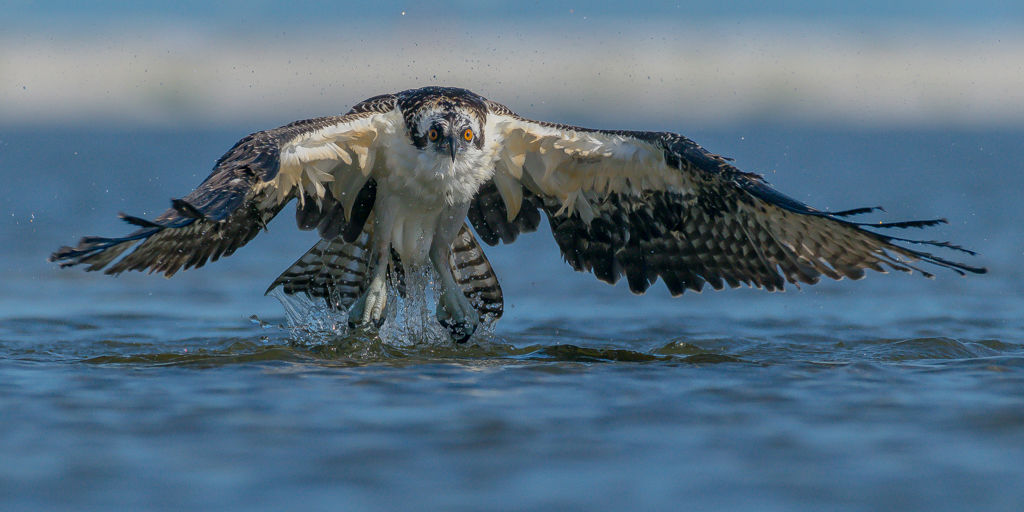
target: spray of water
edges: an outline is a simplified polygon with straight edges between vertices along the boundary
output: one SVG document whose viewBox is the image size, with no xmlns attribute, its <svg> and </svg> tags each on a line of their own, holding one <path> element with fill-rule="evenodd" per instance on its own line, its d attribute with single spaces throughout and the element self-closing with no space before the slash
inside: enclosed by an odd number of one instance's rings
<svg viewBox="0 0 1024 512">
<path fill-rule="evenodd" d="M 386 320 L 377 333 L 383 343 L 397 349 L 411 349 L 451 347 L 453 343 L 450 334 L 437 321 L 436 308 L 440 295 L 435 272 L 428 266 L 413 268 L 406 268 L 403 274 L 393 273 L 389 274 L 388 299 L 386 310 Z M 280 287 L 269 293 L 281 302 L 287 316 L 293 339 L 298 344 L 311 345 L 336 344 L 340 341 L 355 336 L 363 340 L 369 329 L 351 329 L 348 325 L 348 312 L 332 310 L 325 300 L 303 294 L 289 295 L 284 293 Z M 491 338 L 493 330 L 494 318 L 486 318 L 472 339 Z"/>
<path fill-rule="evenodd" d="M 389 278 L 389 294 L 387 312 L 387 320 L 380 330 L 380 336 L 386 342 L 397 347 L 434 346 L 452 343 L 450 335 L 436 320 L 435 309 L 441 292 L 436 285 L 435 273 L 431 267 L 407 267 L 403 277 L 393 273 Z"/>
</svg>

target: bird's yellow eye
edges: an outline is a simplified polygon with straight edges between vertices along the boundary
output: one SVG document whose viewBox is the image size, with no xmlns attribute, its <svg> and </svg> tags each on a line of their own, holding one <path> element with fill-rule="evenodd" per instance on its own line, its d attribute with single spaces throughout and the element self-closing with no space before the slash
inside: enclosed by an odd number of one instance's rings
<svg viewBox="0 0 1024 512">
<path fill-rule="evenodd" d="M 467 141 L 472 141 L 474 135 L 472 130 L 470 129 L 466 129 L 463 134 L 464 139 Z"/>
<path fill-rule="evenodd" d="M 435 129 L 431 129 L 428 133 L 429 140 L 431 141 L 435 141 L 437 140 L 439 135 L 437 130 Z"/>
</svg>

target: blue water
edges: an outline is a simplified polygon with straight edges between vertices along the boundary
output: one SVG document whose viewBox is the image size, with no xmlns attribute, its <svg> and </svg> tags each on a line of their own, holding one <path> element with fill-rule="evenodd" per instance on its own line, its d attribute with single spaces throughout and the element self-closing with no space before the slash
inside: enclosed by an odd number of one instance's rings
<svg viewBox="0 0 1024 512">
<path fill-rule="evenodd" d="M 915 276 L 870 274 L 863 282 L 831 282 L 775 294 L 745 289 L 670 297 L 660 284 L 642 298 L 570 270 L 547 233 L 528 234 L 514 245 L 487 249 L 505 290 L 506 314 L 493 333 L 466 347 L 391 342 L 366 334 L 310 343 L 289 329 L 277 300 L 261 296 L 268 283 L 315 241 L 295 230 L 288 210 L 261 236 L 229 259 L 167 279 L 143 275 L 110 276 L 56 268 L 44 261 L 50 251 L 83 235 L 123 233 L 116 212 L 152 217 L 200 182 L 218 155 L 254 127 L 208 132 L 66 130 L 0 131 L 0 173 L 7 192 L 0 201 L 0 507 L 5 510 L 209 509 L 567 510 L 792 509 L 1018 510 L 1024 497 L 1024 281 L 1022 271 L 1020 131 L 867 131 L 769 126 L 721 132 L 675 127 L 811 205 L 839 209 L 882 204 L 889 213 L 876 220 L 946 217 L 952 222 L 923 236 L 955 241 L 983 254 L 965 261 L 990 267 L 990 275 L 964 278 L 942 271 L 934 281 Z"/>
</svg>

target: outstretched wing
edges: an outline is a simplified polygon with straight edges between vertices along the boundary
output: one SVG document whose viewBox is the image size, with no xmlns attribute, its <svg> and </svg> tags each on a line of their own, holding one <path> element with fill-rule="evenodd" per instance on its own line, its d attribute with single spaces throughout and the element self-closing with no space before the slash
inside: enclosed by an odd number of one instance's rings
<svg viewBox="0 0 1024 512">
<path fill-rule="evenodd" d="M 325 235 L 355 239 L 373 204 L 373 189 L 368 182 L 381 140 L 401 126 L 401 115 L 395 108 L 395 96 L 378 96 L 358 104 L 346 115 L 298 121 L 277 129 L 254 133 L 241 140 L 217 161 L 209 177 L 195 190 L 183 198 L 172 201 L 172 207 L 152 221 L 121 214 L 122 219 L 140 229 L 122 238 L 84 237 L 75 248 L 64 246 L 48 258 L 64 267 L 85 264 L 89 272 L 106 268 L 107 275 L 130 270 L 149 270 L 171 276 L 181 268 L 201 267 L 207 262 L 229 255 L 252 239 L 292 198 L 299 198 L 297 221 L 302 229 L 318 228 Z M 136 248 L 111 266 L 113 261 L 137 243 Z"/>
<path fill-rule="evenodd" d="M 716 289 L 743 284 L 771 290 L 783 290 L 785 282 L 814 284 L 824 275 L 834 279 L 863 277 L 865 268 L 886 273 L 886 267 L 902 271 L 920 270 L 912 264 L 921 260 L 959 272 L 985 273 L 985 269 L 970 266 L 895 244 L 906 242 L 968 251 L 944 242 L 907 240 L 879 234 L 844 218 L 870 209 L 832 213 L 816 210 L 775 191 L 758 175 L 743 172 L 681 135 L 662 132 L 604 131 L 533 121 L 518 116 L 504 106 L 490 102 L 488 127 L 500 145 L 494 178 L 482 188 L 468 214 L 481 239 L 490 244 L 513 242 L 519 233 L 535 230 L 544 210 L 563 256 L 577 271 L 590 271 L 603 281 L 614 283 L 625 274 L 632 292 L 643 293 L 660 277 L 674 296 L 688 289 L 700 291 L 706 282 Z M 895 223 L 870 227 L 927 227 L 944 220 Z"/>
</svg>

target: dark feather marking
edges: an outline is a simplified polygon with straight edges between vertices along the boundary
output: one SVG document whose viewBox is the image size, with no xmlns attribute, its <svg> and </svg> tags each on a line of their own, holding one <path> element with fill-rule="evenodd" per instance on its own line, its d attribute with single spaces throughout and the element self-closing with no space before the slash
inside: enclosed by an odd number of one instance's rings
<svg viewBox="0 0 1024 512">
<path fill-rule="evenodd" d="M 191 219 L 201 220 L 205 220 L 206 216 L 200 211 L 186 201 L 181 199 L 172 199 L 172 207 L 180 216 Z"/>
<path fill-rule="evenodd" d="M 876 224 L 868 223 L 857 223 L 858 226 L 877 228 L 881 229 L 894 228 L 902 229 L 907 228 L 922 228 L 945 224 L 949 224 L 947 219 L 933 219 L 931 220 L 907 221 L 888 223 L 880 223 Z"/>
<path fill-rule="evenodd" d="M 327 188 L 324 195 L 318 204 L 315 198 L 307 194 L 300 202 L 296 204 L 296 224 L 299 229 L 305 231 L 311 230 L 318 227 L 325 218 L 336 212 L 340 205 L 333 196 L 329 188 Z"/>
<path fill-rule="evenodd" d="M 307 196 L 304 203 L 296 204 L 296 222 L 301 230 L 311 230 L 316 228 L 321 238 L 325 240 L 332 240 L 339 237 L 350 243 L 358 237 L 372 210 L 376 197 L 376 181 L 369 178 L 357 195 L 353 204 L 352 220 L 346 220 L 343 205 L 335 199 L 329 188 L 325 190 L 325 194 L 319 206 L 314 198 Z"/>
<path fill-rule="evenodd" d="M 830 215 L 834 217 L 843 217 L 859 215 L 869 213 L 874 211 L 878 211 L 885 212 L 884 208 L 880 206 L 876 206 L 874 207 L 865 207 L 846 210 L 834 212 L 829 212 Z"/>
<path fill-rule="evenodd" d="M 345 218 L 344 208 L 339 202 L 334 201 L 329 207 L 325 205 L 325 211 L 319 221 L 315 226 L 321 238 L 325 240 L 333 240 L 341 236 L 341 232 L 350 225 Z"/>
<path fill-rule="evenodd" d="M 479 205 L 483 189 L 472 199 L 470 207 L 467 213 L 467 219 L 473 226 L 479 238 L 489 245 L 494 246 L 500 241 L 500 237 L 493 230 L 484 218 L 483 213 Z M 494 185 L 490 182 L 484 184 L 484 188 L 489 184 Z M 494 194 L 498 194 L 495 188 Z"/>
<path fill-rule="evenodd" d="M 514 242 L 521 233 L 534 232 L 540 226 L 541 216 L 539 211 L 540 201 L 527 188 L 523 188 L 523 199 L 520 210 L 515 218 L 510 223 L 507 219 L 507 209 L 492 179 L 483 184 L 471 203 L 468 215 L 468 220 L 473 226 L 481 240 L 492 246 L 501 241 L 507 244 Z"/>
<path fill-rule="evenodd" d="M 489 317 L 492 322 L 503 315 L 503 294 L 497 278 L 486 256 L 468 227 L 464 224 L 452 243 L 449 264 L 456 282 L 462 292 L 482 317 Z"/>
<path fill-rule="evenodd" d="M 127 223 L 138 227 L 149 228 L 155 228 L 160 229 L 164 228 L 164 226 L 148 220 L 128 215 L 122 212 L 121 211 L 118 215 L 120 219 Z"/>
<path fill-rule="evenodd" d="M 356 240 L 363 228 L 373 209 L 377 194 L 377 184 L 375 180 L 369 178 L 355 199 L 352 211 L 352 217 L 340 232 L 341 236 L 346 242 L 351 243 Z"/>
</svg>

